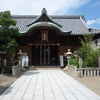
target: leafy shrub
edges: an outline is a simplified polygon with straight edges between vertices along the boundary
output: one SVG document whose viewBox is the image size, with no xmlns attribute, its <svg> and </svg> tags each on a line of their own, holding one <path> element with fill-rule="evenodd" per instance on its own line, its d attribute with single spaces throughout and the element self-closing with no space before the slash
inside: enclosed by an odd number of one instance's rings
<svg viewBox="0 0 100 100">
<path fill-rule="evenodd" d="M 83 69 L 84 68 L 87 67 L 88 64 L 87 61 L 83 61 L 82 64 Z"/>
<path fill-rule="evenodd" d="M 79 66 L 79 62 L 77 58 L 70 58 L 69 63 L 71 65 L 79 67 L 77 66 Z"/>
</svg>

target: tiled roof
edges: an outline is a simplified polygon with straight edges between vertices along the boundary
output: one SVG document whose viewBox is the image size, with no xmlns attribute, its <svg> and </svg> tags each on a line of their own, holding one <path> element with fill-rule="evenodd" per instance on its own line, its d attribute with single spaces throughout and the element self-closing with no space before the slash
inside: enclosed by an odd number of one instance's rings
<svg viewBox="0 0 100 100">
<path fill-rule="evenodd" d="M 89 28 L 86 23 L 83 15 L 70 15 L 72 16 L 68 15 L 63 15 L 65 16 L 61 15 L 57 15 L 53 16 L 54 15 L 48 17 L 52 17 L 51 18 L 54 22 L 60 24 L 58 25 L 62 25 L 62 27 L 61 28 L 66 31 L 72 31 L 72 33 L 70 34 L 75 35 L 79 35 L 85 33 L 92 33 L 99 34 L 100 33 L 100 29 L 93 28 Z M 19 28 L 20 32 L 27 30 L 28 26 L 26 26 L 30 24 L 30 23 L 34 22 L 37 17 L 40 17 L 36 15 L 14 15 L 11 17 L 17 21 L 17 25 L 15 25 Z"/>
<path fill-rule="evenodd" d="M 52 29 L 56 31 L 58 33 L 64 35 L 70 35 L 72 31 L 65 31 L 57 25 L 51 22 L 37 22 L 29 26 L 27 30 L 20 33 L 24 34 L 27 33 L 25 34 L 30 34 L 31 32 L 32 31 L 37 29 L 41 29 L 39 28 L 44 29 Z"/>
<path fill-rule="evenodd" d="M 34 20 L 33 19 L 33 23 L 32 21 L 29 25 L 26 26 L 30 26 L 35 23 L 39 21 L 40 18 L 41 20 L 41 17 L 45 16 L 48 20 L 48 21 L 53 23 L 59 26 L 59 27 L 63 27 L 62 26 L 58 24 L 58 23 L 53 20 L 52 19 L 52 18 L 47 15 L 48 14 L 43 13 L 39 16 Z"/>
</svg>

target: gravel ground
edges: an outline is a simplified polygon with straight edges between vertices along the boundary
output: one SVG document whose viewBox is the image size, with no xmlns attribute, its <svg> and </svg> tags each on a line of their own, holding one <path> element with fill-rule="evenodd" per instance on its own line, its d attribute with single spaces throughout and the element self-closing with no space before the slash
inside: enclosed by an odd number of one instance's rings
<svg viewBox="0 0 100 100">
<path fill-rule="evenodd" d="M 100 96 L 100 77 L 90 77 L 92 76 L 88 77 L 84 77 L 80 78 L 75 77 L 70 73 L 66 71 L 63 71 L 66 73 L 70 76 L 74 78 L 76 80 L 82 84 L 95 93 Z"/>
<path fill-rule="evenodd" d="M 4 88 L 8 86 L 18 79 L 24 72 L 21 72 L 21 73 L 13 77 L 11 76 L 13 75 L 7 74 L 0 74 L 0 91 L 4 89 Z"/>
</svg>

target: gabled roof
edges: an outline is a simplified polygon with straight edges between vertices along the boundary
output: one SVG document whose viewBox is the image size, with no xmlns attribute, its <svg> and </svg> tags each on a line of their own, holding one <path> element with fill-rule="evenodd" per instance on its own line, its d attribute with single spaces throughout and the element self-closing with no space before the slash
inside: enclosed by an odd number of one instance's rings
<svg viewBox="0 0 100 100">
<path fill-rule="evenodd" d="M 35 23 L 40 22 L 41 22 L 41 19 L 47 22 L 51 22 L 59 26 L 59 27 L 63 27 L 61 25 L 56 22 L 55 22 L 50 18 L 51 17 L 47 15 L 47 12 L 45 8 L 43 8 L 42 13 L 41 15 L 37 17 L 34 21 L 27 25 L 28 26 L 29 26 Z"/>
<path fill-rule="evenodd" d="M 38 29 L 50 29 L 55 30 L 58 34 L 63 35 L 70 35 L 71 33 L 71 31 L 66 31 L 62 29 L 61 30 L 61 25 L 58 24 L 50 18 L 47 14 L 47 12 L 45 8 L 44 9 L 43 7 L 42 14 L 38 17 L 32 22 L 28 25 L 27 24 L 28 28 L 24 31 L 19 33 L 23 33 L 23 35 L 28 35 L 32 33 L 32 31 L 34 31 Z"/>
<path fill-rule="evenodd" d="M 42 16 L 44 15 L 47 19 L 48 21 L 53 23 L 57 25 L 57 26 L 61 28 L 61 30 L 63 30 L 67 32 L 68 31 L 72 31 L 71 34 L 74 35 L 81 35 L 85 33 L 87 34 L 89 33 L 93 33 L 98 34 L 100 33 L 100 29 L 92 28 L 88 27 L 84 17 L 83 15 L 52 15 L 48 16 L 46 13 L 42 13 L 40 16 L 34 15 L 14 15 L 12 16 L 14 20 L 15 19 L 17 21 L 17 25 L 14 27 L 18 27 L 20 31 L 21 32 L 26 31 L 30 25 L 31 25 L 39 21 L 40 21 L 41 17 Z M 61 26 L 63 27 L 60 27 Z"/>
<path fill-rule="evenodd" d="M 31 31 L 38 29 L 53 29 L 54 30 L 61 35 L 70 35 L 72 31 L 65 31 L 60 28 L 60 27 L 53 23 L 49 22 L 37 22 L 29 26 L 27 30 L 22 32 L 21 33 L 25 34 L 26 32 L 26 36 L 27 35 L 31 33 Z"/>
</svg>

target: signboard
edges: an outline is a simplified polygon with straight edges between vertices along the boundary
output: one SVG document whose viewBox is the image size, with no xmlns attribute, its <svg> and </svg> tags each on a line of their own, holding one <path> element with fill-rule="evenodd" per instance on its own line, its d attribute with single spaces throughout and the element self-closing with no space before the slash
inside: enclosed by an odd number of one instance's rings
<svg viewBox="0 0 100 100">
<path fill-rule="evenodd" d="M 0 54 L 4 54 L 3 55 L 7 53 L 7 51 L 0 51 Z"/>
<path fill-rule="evenodd" d="M 4 60 L 4 66 L 8 65 L 7 64 L 7 60 L 5 58 Z"/>
<path fill-rule="evenodd" d="M 28 65 L 29 57 L 25 55 L 26 56 L 22 56 L 22 66 L 24 67 L 28 67 Z"/>
<path fill-rule="evenodd" d="M 64 62 L 63 55 L 60 55 L 60 66 L 63 67 L 64 67 Z"/>
</svg>

